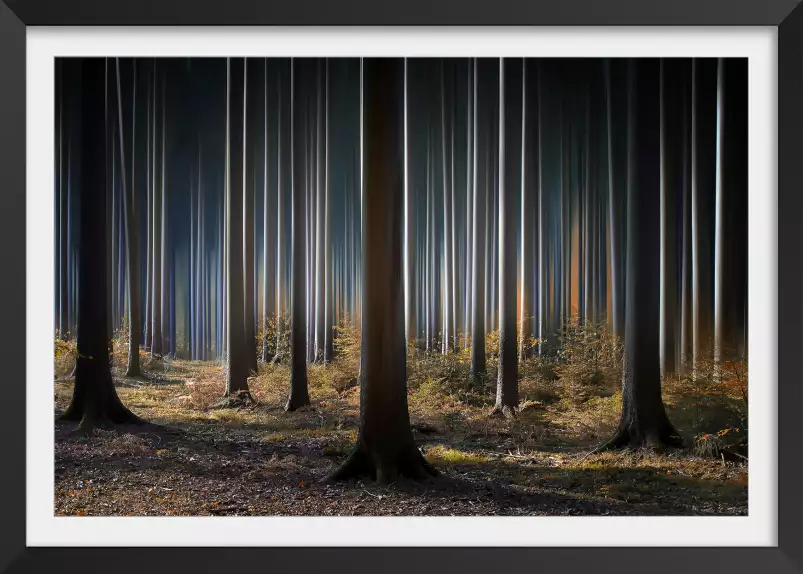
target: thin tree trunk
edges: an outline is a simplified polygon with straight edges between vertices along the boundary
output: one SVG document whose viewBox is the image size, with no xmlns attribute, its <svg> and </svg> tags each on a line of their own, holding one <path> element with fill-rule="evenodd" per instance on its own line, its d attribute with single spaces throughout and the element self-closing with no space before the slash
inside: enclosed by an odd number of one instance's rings
<svg viewBox="0 0 803 574">
<path fill-rule="evenodd" d="M 127 183 L 126 175 L 124 125 L 123 119 L 120 62 L 118 57 L 115 61 L 116 67 L 119 143 L 120 149 L 121 178 L 125 203 L 125 236 L 127 256 L 129 311 L 129 344 L 126 377 L 141 377 L 139 350 L 139 344 L 141 331 L 140 322 L 139 271 L 139 240 L 135 196 L 135 182 L 136 164 L 135 160 L 136 138 L 135 130 L 136 126 L 136 59 L 132 65 L 133 76 L 132 99 L 131 173 L 130 187 Z"/>
<path fill-rule="evenodd" d="M 244 162 L 243 166 L 244 174 L 242 221 L 243 230 L 242 239 L 242 260 L 244 285 L 242 294 L 244 306 L 244 350 L 248 372 L 252 376 L 258 373 L 255 325 L 255 301 L 254 284 L 255 280 L 254 265 L 255 258 L 254 245 L 255 177 L 255 146 L 258 122 L 257 106 L 256 105 L 258 89 L 258 69 L 253 59 L 245 59 L 245 96 L 243 104 L 244 108 L 244 140 L 243 144 Z"/>
<path fill-rule="evenodd" d="M 514 219 L 517 171 L 521 169 L 517 164 L 513 143 L 519 141 L 520 136 L 516 128 L 522 124 L 517 113 L 521 91 L 518 87 L 522 79 L 523 63 L 500 59 L 499 98 L 499 360 L 495 410 L 507 416 L 513 415 L 518 405 L 516 303 L 516 255 Z"/>
<path fill-rule="evenodd" d="M 692 154 L 692 215 L 693 283 L 693 340 L 695 365 L 701 360 L 708 358 L 713 350 L 714 324 L 714 262 L 716 159 L 716 103 L 716 59 L 695 59 L 693 63 Z"/>
<path fill-rule="evenodd" d="M 307 294 L 307 279 L 305 271 L 306 234 L 304 223 L 306 219 L 307 197 L 304 156 L 306 151 L 304 134 L 304 117 L 307 105 L 306 82 L 313 80 L 308 68 L 311 64 L 305 59 L 291 61 L 291 107 L 292 129 L 291 134 L 292 200 L 291 291 L 291 367 L 290 390 L 285 409 L 291 411 L 310 404 L 308 389 L 306 356 L 307 332 L 305 309 Z"/>
<path fill-rule="evenodd" d="M 473 273 L 472 278 L 472 332 L 471 375 L 476 385 L 486 373 L 486 351 L 485 347 L 486 331 L 485 319 L 486 315 L 485 277 L 486 263 L 486 209 L 488 192 L 487 187 L 487 177 L 488 161 L 483 161 L 484 171 L 480 171 L 479 154 L 481 150 L 487 155 L 487 144 L 480 149 L 480 111 L 484 112 L 482 118 L 484 126 L 487 114 L 478 97 L 480 66 L 478 61 L 475 57 L 474 62 L 473 92 L 474 96 L 473 123 L 474 133 L 473 166 L 473 229 L 472 262 Z"/>
<path fill-rule="evenodd" d="M 683 84 L 686 68 L 684 60 L 668 59 L 661 62 L 660 124 L 661 134 L 661 190 L 660 203 L 661 217 L 660 224 L 661 234 L 660 337 L 661 367 L 663 376 L 671 376 L 677 372 L 677 329 L 678 307 L 677 303 L 678 283 L 677 238 L 677 210 L 682 182 L 683 109 Z"/>
<path fill-rule="evenodd" d="M 251 400 L 247 381 L 249 364 L 246 354 L 243 297 L 244 293 L 243 236 L 244 161 L 245 83 L 245 60 L 230 57 L 227 61 L 227 120 L 226 177 L 227 258 L 226 271 L 228 288 L 226 295 L 228 369 L 226 375 L 225 404 Z"/>
<path fill-rule="evenodd" d="M 747 140 L 747 61 L 740 59 L 720 59 L 718 69 L 718 112 L 719 146 L 716 194 L 715 307 L 715 349 L 717 362 L 739 360 L 746 361 L 747 315 L 747 180 Z"/>
</svg>

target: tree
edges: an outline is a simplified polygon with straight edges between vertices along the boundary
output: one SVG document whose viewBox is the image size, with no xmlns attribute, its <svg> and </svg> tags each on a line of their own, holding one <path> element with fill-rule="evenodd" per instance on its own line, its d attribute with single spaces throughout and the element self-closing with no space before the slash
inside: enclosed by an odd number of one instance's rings
<svg viewBox="0 0 803 574">
<path fill-rule="evenodd" d="M 660 218 L 661 283 L 660 292 L 660 341 L 661 369 L 663 376 L 672 375 L 676 372 L 678 339 L 677 334 L 678 313 L 679 271 L 677 252 L 678 210 L 682 196 L 683 174 L 683 107 L 684 79 L 688 77 L 688 62 L 680 59 L 669 59 L 661 61 L 660 127 L 661 169 Z"/>
<path fill-rule="evenodd" d="M 436 474 L 415 445 L 410 427 L 407 401 L 402 244 L 403 194 L 403 103 L 403 59 L 365 59 L 363 64 L 364 84 L 364 181 L 362 209 L 363 295 L 360 390 L 360 426 L 356 445 L 351 455 L 332 477 L 335 481 L 366 475 L 382 483 L 392 483 L 399 475 L 419 480 Z"/>
<path fill-rule="evenodd" d="M 518 372 L 516 306 L 516 230 L 513 224 L 514 219 L 517 170 L 521 170 L 515 153 L 511 153 L 520 137 L 516 129 L 522 129 L 517 107 L 523 108 L 522 91 L 519 87 L 523 78 L 523 62 L 500 59 L 499 98 L 499 303 L 499 358 L 496 401 L 494 411 L 511 417 L 518 404 Z M 508 82 L 511 89 L 507 90 Z"/>
<path fill-rule="evenodd" d="M 744 360 L 747 346 L 747 234 L 747 149 L 747 61 L 742 59 L 720 59 L 718 67 L 719 131 L 719 149 L 716 193 L 715 306 L 715 349 L 717 361 Z"/>
<path fill-rule="evenodd" d="M 691 192 L 692 244 L 692 282 L 693 359 L 696 365 L 699 360 L 706 357 L 713 349 L 714 325 L 714 269 L 716 158 L 716 122 L 711 119 L 716 117 L 716 91 L 717 85 L 716 72 L 717 60 L 709 58 L 693 60 L 692 67 L 692 184 Z"/>
<path fill-rule="evenodd" d="M 78 316 L 77 360 L 74 391 L 70 405 L 61 418 L 70 421 L 80 421 L 79 429 L 89 433 L 94 427 L 112 424 L 140 424 L 144 422 L 124 406 L 116 393 L 111 374 L 107 333 L 107 307 L 105 242 L 106 232 L 106 202 L 105 119 L 104 115 L 105 71 L 104 60 L 99 58 L 82 59 L 79 83 L 83 91 L 81 100 L 82 146 L 82 175 L 80 197 Z"/>
<path fill-rule="evenodd" d="M 245 127 L 245 139 L 243 143 L 244 163 L 244 190 L 242 214 L 243 233 L 242 238 L 242 252 L 244 279 L 243 297 L 244 309 L 244 349 L 247 368 L 250 375 L 258 372 L 255 328 L 254 255 L 254 221 L 253 217 L 255 204 L 255 146 L 258 124 L 258 106 L 256 105 L 258 92 L 258 68 L 255 60 L 245 60 L 246 71 L 244 107 Z"/>
<path fill-rule="evenodd" d="M 119 144 L 122 185 L 124 198 L 125 220 L 125 237 L 127 258 L 129 311 L 129 344 L 126 377 L 141 377 L 139 350 L 139 345 L 141 333 L 140 316 L 139 236 L 134 193 L 135 187 L 135 159 L 136 139 L 135 135 L 136 117 L 136 60 L 132 62 L 133 74 L 132 102 L 131 167 L 131 180 L 129 186 L 126 176 L 125 145 L 120 64 L 119 58 L 116 58 L 116 76 Z"/>
<path fill-rule="evenodd" d="M 480 101 L 478 97 L 478 91 L 480 71 L 479 62 L 474 59 L 474 143 L 473 180 L 473 228 L 472 263 L 473 272 L 472 281 L 472 336 L 471 377 L 475 382 L 486 374 L 486 360 L 485 345 L 486 331 L 485 318 L 486 314 L 485 299 L 486 240 L 485 236 L 486 220 L 486 204 L 489 193 L 486 186 L 488 165 L 487 159 L 481 164 L 478 157 L 481 148 L 479 135 L 480 117 Z M 484 171 L 480 173 L 480 165 L 484 166 Z"/>
<path fill-rule="evenodd" d="M 308 68 L 312 65 L 307 59 L 293 59 L 291 63 L 291 179 L 292 199 L 291 260 L 291 339 L 290 343 L 291 363 L 290 390 L 285 410 L 292 411 L 310 404 L 308 388 L 306 356 L 307 332 L 305 309 L 307 294 L 307 279 L 305 269 L 306 236 L 305 225 L 306 206 L 305 171 L 305 140 L 302 136 L 305 125 L 304 121 L 307 104 L 307 93 L 300 87 L 313 78 Z"/>
<path fill-rule="evenodd" d="M 683 441 L 669 420 L 662 401 L 659 359 L 659 304 L 660 164 L 659 63 L 653 59 L 640 59 L 629 62 L 628 174 L 627 229 L 627 258 L 624 368 L 622 390 L 622 412 L 616 434 L 600 448 L 608 448 L 671 445 L 680 445 Z"/>
<path fill-rule="evenodd" d="M 227 255 L 226 272 L 228 289 L 226 294 L 228 366 L 226 376 L 226 387 L 222 406 L 252 401 L 248 386 L 248 359 L 246 355 L 245 324 L 243 297 L 244 293 L 243 234 L 244 162 L 245 81 L 245 60 L 230 57 L 227 61 L 227 112 L 226 179 Z"/>
<path fill-rule="evenodd" d="M 608 201 L 608 216 L 610 240 L 611 305 L 612 311 L 611 321 L 613 332 L 617 337 L 624 338 L 625 312 L 625 267 L 623 259 L 625 241 L 624 222 L 626 209 L 627 181 L 626 169 L 627 133 L 615 133 L 616 127 L 624 124 L 625 120 L 622 108 L 627 105 L 627 93 L 620 87 L 624 82 L 622 78 L 625 74 L 625 62 L 608 60 L 605 67 L 606 93 L 606 104 L 608 167 L 608 184 L 609 188 Z"/>
</svg>

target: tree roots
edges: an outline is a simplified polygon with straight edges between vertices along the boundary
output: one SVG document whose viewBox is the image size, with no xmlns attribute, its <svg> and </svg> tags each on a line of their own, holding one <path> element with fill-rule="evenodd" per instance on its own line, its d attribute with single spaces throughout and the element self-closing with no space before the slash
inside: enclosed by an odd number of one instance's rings
<svg viewBox="0 0 803 574">
<path fill-rule="evenodd" d="M 428 462 L 414 445 L 404 449 L 392 457 L 384 457 L 378 454 L 372 455 L 364 445 L 358 445 L 346 461 L 326 480 L 333 481 L 343 481 L 360 478 L 369 478 L 385 485 L 391 484 L 401 477 L 418 481 L 431 479 L 440 473 Z"/>
<path fill-rule="evenodd" d="M 659 451 L 669 448 L 684 448 L 684 443 L 683 439 L 674 428 L 665 429 L 661 431 L 657 429 L 650 429 L 644 432 L 635 432 L 626 426 L 620 426 L 612 437 L 590 452 L 589 455 L 607 451 L 628 448 L 636 449 L 643 448 L 648 448 Z"/>
<path fill-rule="evenodd" d="M 493 410 L 489 414 L 489 418 L 495 418 L 516 419 L 518 410 L 517 407 L 505 405 L 496 405 Z"/>
<path fill-rule="evenodd" d="M 256 405 L 257 401 L 252 396 L 248 390 L 243 390 L 225 396 L 211 407 L 213 409 L 219 409 L 230 408 L 235 409 L 252 407 Z"/>
</svg>

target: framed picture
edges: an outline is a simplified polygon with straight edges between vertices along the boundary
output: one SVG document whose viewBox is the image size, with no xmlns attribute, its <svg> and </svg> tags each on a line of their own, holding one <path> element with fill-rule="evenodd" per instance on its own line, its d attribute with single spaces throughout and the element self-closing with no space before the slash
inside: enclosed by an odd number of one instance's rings
<svg viewBox="0 0 803 574">
<path fill-rule="evenodd" d="M 360 1 L 335 6 L 314 0 L 272 7 L 177 0 L 157 5 L 4 0 L 0 5 L 0 152 L 5 318 L 5 450 L 3 538 L 0 566 L 12 573 L 66 566 L 77 570 L 278 567 L 409 570 L 413 566 L 472 570 L 536 564 L 575 571 L 620 569 L 624 559 L 649 563 L 654 571 L 803 571 L 799 375 L 801 284 L 803 13 L 795 1 L 676 3 L 650 6 L 625 0 L 604 3 L 381 5 Z"/>
</svg>

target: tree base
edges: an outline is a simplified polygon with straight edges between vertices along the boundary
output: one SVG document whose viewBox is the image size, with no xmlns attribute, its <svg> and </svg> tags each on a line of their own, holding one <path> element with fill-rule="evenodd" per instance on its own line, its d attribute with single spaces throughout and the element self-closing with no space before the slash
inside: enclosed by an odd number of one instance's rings
<svg viewBox="0 0 803 574">
<path fill-rule="evenodd" d="M 515 419 L 517 416 L 517 408 L 510 406 L 496 405 L 493 409 L 489 414 L 489 418 L 496 418 Z"/>
<path fill-rule="evenodd" d="M 249 391 L 238 391 L 238 392 L 227 395 L 214 404 L 211 408 L 214 409 L 224 409 L 229 408 L 234 409 L 252 407 L 258 403 L 253 398 Z"/>
<path fill-rule="evenodd" d="M 312 406 L 311 405 L 309 398 L 303 399 L 295 399 L 292 397 L 288 399 L 288 400 L 283 409 L 287 412 L 291 412 L 306 409 Z"/>
<path fill-rule="evenodd" d="M 623 449 L 628 448 L 633 449 L 648 448 L 660 451 L 669 448 L 684 448 L 684 440 L 674 428 L 658 429 L 648 429 L 636 432 L 625 426 L 620 426 L 612 437 L 591 452 L 590 454 L 613 450 Z"/>
<path fill-rule="evenodd" d="M 118 401 L 111 403 L 94 415 L 92 411 L 74 403 L 57 419 L 61 421 L 79 422 L 77 431 L 83 434 L 91 435 L 94 428 L 111 429 L 125 425 L 144 426 L 149 424 L 129 410 Z"/>
<path fill-rule="evenodd" d="M 146 380 L 140 368 L 138 367 L 135 369 L 128 368 L 122 378 L 131 379 Z"/>
<path fill-rule="evenodd" d="M 439 476 L 438 471 L 427 461 L 413 444 L 391 457 L 383 456 L 379 453 L 372 454 L 366 446 L 359 444 L 349 457 L 333 474 L 328 477 L 328 481 L 344 481 L 361 478 L 368 478 L 384 485 L 393 484 L 400 476 L 417 481 L 427 480 Z"/>
</svg>

